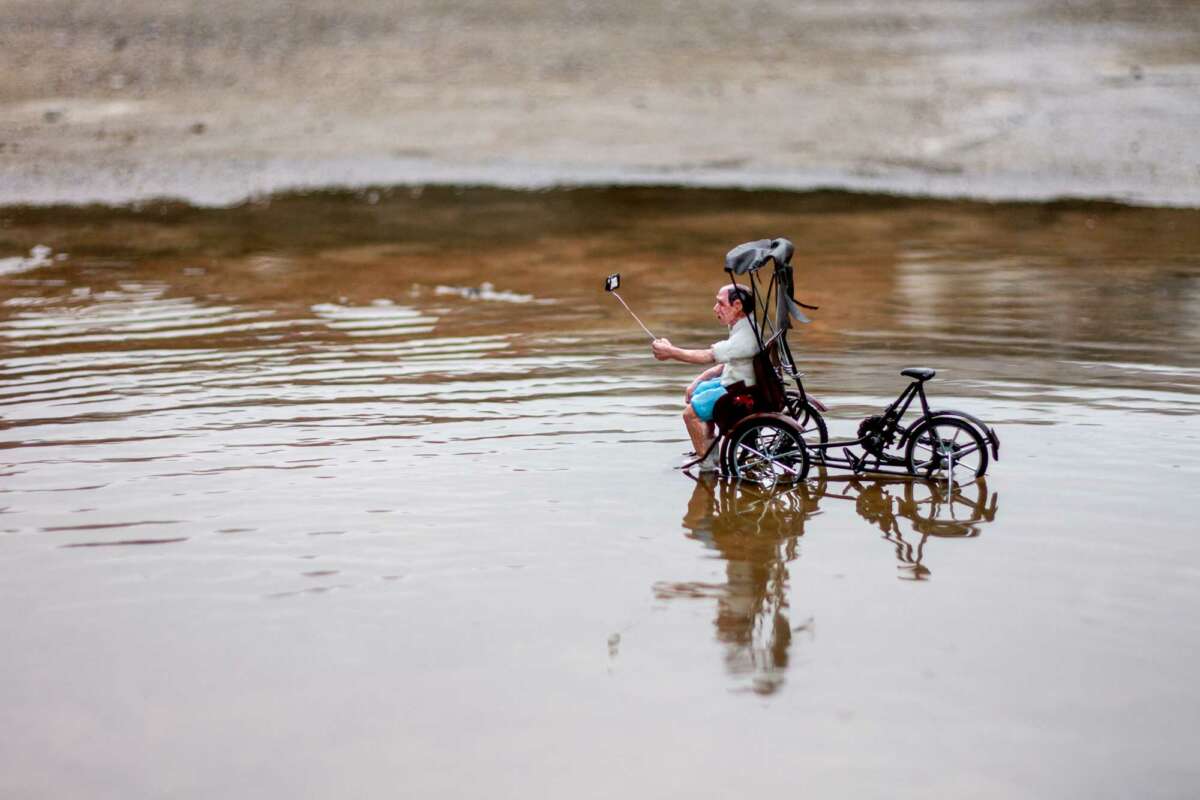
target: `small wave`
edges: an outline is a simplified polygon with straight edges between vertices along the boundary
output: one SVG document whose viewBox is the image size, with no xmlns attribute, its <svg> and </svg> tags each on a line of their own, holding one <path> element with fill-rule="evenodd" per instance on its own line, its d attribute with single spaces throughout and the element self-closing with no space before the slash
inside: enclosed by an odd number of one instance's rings
<svg viewBox="0 0 1200 800">
<path fill-rule="evenodd" d="M 21 273 L 51 265 L 57 261 L 61 261 L 67 259 L 67 254 L 63 253 L 54 256 L 51 247 L 39 244 L 31 249 L 29 256 L 25 257 L 20 256 L 0 258 L 0 276 Z"/>
<path fill-rule="evenodd" d="M 63 548 L 82 548 L 115 547 L 153 545 L 177 543 L 187 541 L 189 537 L 176 537 L 172 538 L 154 538 L 107 541 L 85 542 L 62 545 Z"/>
<path fill-rule="evenodd" d="M 540 300 L 529 294 L 523 294 L 505 290 L 497 291 L 491 282 L 482 282 L 479 287 L 457 287 L 440 285 L 435 288 L 435 295 L 456 295 L 471 300 L 477 300 L 516 303 L 529 303 L 548 304 L 554 301 L 544 299 Z"/>
</svg>

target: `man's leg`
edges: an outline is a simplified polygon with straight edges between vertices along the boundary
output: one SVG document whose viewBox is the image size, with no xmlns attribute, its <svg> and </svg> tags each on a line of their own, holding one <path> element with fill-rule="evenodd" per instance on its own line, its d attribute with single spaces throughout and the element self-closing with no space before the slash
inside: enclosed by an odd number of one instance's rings
<svg viewBox="0 0 1200 800">
<path fill-rule="evenodd" d="M 690 403 L 685 408 L 683 419 L 697 457 L 704 455 L 712 442 L 713 427 L 711 423 L 701 420 L 698 416 Z"/>
</svg>

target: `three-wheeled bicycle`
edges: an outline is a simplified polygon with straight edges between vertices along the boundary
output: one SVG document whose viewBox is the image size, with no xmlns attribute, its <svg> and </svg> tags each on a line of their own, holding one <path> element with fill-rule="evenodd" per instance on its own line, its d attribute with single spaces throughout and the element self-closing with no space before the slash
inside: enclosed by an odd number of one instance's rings
<svg viewBox="0 0 1200 800">
<path fill-rule="evenodd" d="M 933 369 L 911 366 L 900 373 L 912 380 L 882 412 L 862 420 L 853 439 L 831 440 L 822 413 L 826 408 L 804 390 L 803 375 L 797 368 L 786 336 L 793 319 L 808 322 L 801 308 L 815 309 L 795 300 L 792 261 L 794 246 L 787 238 L 746 242 L 727 253 L 725 269 L 734 283 L 744 275 L 754 299 L 750 316 L 761 350 L 754 360 L 755 385 L 732 384 L 713 412 L 719 433 L 711 448 L 719 448 L 719 463 L 725 476 L 770 485 L 803 481 L 812 465 L 864 474 L 914 477 L 960 484 L 984 476 L 992 459 L 999 459 L 999 439 L 994 429 L 972 415 L 958 410 L 932 409 L 924 385 L 936 375 Z M 688 466 L 698 463 L 709 453 L 704 453 Z M 767 264 L 774 266 L 765 278 Z"/>
</svg>

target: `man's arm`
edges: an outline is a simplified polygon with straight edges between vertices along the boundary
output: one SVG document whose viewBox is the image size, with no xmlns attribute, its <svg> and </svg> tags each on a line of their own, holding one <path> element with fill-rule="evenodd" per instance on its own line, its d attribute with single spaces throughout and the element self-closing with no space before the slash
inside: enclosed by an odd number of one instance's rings
<svg viewBox="0 0 1200 800">
<path fill-rule="evenodd" d="M 712 349 L 692 350 L 680 348 L 672 345 L 668 339 L 662 338 L 652 341 L 652 351 L 657 360 L 674 360 L 686 363 L 697 364 L 713 364 L 716 360 Z"/>
</svg>

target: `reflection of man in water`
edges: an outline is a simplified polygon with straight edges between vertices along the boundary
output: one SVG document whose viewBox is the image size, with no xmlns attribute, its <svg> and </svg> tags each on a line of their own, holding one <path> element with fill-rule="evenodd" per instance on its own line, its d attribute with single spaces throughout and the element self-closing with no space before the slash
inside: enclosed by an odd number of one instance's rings
<svg viewBox="0 0 1200 800">
<path fill-rule="evenodd" d="M 719 321 L 730 328 L 729 338 L 714 344 L 709 348 L 692 350 L 676 347 L 666 338 L 655 339 L 652 344 L 653 355 L 660 360 L 676 360 L 684 363 L 712 365 L 693 380 L 685 392 L 684 422 L 697 457 L 710 449 L 714 438 L 713 409 L 718 399 L 727 392 L 725 387 L 742 380 L 748 387 L 755 384 L 753 360 L 758 351 L 758 339 L 746 312 L 752 311 L 753 296 L 747 288 L 730 284 L 718 290 L 713 310 Z M 718 468 L 715 452 L 700 463 L 700 471 L 714 471 Z"/>
<path fill-rule="evenodd" d="M 816 498 L 811 498 L 802 486 L 781 495 L 770 495 L 754 488 L 716 482 L 703 478 L 698 481 L 681 524 L 690 536 L 718 553 L 725 563 L 725 580 L 722 585 L 693 582 L 657 584 L 658 597 L 713 597 L 717 602 L 715 625 L 717 639 L 726 645 L 725 662 L 731 674 L 751 674 L 755 692 L 772 693 L 782 685 L 793 635 L 788 616 L 788 575 L 786 564 L 797 557 L 796 541 L 803 532 L 805 519 L 816 510 Z"/>
<path fill-rule="evenodd" d="M 893 546 L 906 580 L 924 580 L 931 574 L 922 562 L 924 544 L 929 535 L 964 539 L 979 535 L 979 524 L 995 517 L 996 496 L 987 507 L 988 488 L 982 479 L 975 484 L 978 494 L 970 497 L 961 494 L 957 508 L 948 512 L 921 490 L 936 485 L 910 481 L 861 483 L 856 479 L 827 485 L 824 479 L 779 490 L 719 481 L 710 476 L 699 477 L 681 523 L 688 537 L 703 544 L 724 562 L 724 580 L 715 582 L 689 581 L 655 583 L 654 590 L 658 599 L 708 599 L 716 601 L 715 636 L 724 647 L 725 668 L 735 676 L 750 675 L 755 693 L 771 694 L 783 686 L 794 632 L 811 628 L 811 619 L 793 628 L 789 621 L 789 563 L 798 558 L 798 540 L 824 500 L 852 500 L 859 517 L 883 531 L 883 538 Z M 922 537 L 914 547 L 900 533 L 905 518 Z M 905 486 L 905 501 L 891 496 L 887 490 L 888 485 Z M 946 524 L 935 520 L 939 513 L 955 513 L 963 517 Z M 929 533 L 929 525 L 940 526 L 937 533 Z"/>
</svg>

